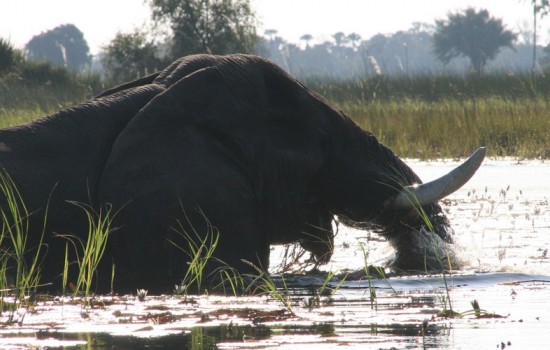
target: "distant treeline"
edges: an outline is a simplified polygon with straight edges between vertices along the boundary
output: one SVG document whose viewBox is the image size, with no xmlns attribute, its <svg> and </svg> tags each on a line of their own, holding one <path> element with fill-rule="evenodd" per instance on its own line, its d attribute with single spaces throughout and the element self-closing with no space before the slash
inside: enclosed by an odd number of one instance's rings
<svg viewBox="0 0 550 350">
<path fill-rule="evenodd" d="M 434 55 L 433 40 L 433 28 L 427 25 L 418 24 L 409 30 L 386 35 L 379 34 L 365 40 L 360 40 L 356 34 L 337 33 L 333 35 L 337 40 L 314 44 L 305 41 L 302 45 L 293 44 L 276 35 L 262 39 L 259 45 L 258 53 L 280 65 L 293 75 L 302 78 L 317 77 L 321 79 L 340 80 L 361 79 L 378 75 L 390 76 L 459 75 L 469 74 L 472 67 L 469 58 L 458 56 L 445 65 Z M 535 70 L 541 72 L 550 69 L 550 47 L 537 46 L 536 54 L 533 58 L 533 44 L 527 41 L 516 43 L 513 48 L 502 48 L 496 58 L 487 62 L 485 72 L 489 74 L 514 74 L 532 72 L 533 62 L 535 58 Z"/>
</svg>

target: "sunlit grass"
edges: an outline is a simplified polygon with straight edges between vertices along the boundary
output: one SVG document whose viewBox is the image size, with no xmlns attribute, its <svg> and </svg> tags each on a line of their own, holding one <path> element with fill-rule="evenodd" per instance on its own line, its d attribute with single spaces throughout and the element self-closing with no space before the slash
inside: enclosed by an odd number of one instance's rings
<svg viewBox="0 0 550 350">
<path fill-rule="evenodd" d="M 40 117 L 47 115 L 54 112 L 56 110 L 44 110 L 37 106 L 33 108 L 32 106 L 21 108 L 2 108 L 0 105 L 0 128 L 5 128 L 24 124 L 29 122 Z"/>
<path fill-rule="evenodd" d="M 550 109 L 549 102 L 543 98 L 507 99 L 496 97 L 482 99 L 471 99 L 465 100 L 447 99 L 436 102 L 413 100 L 344 103 L 340 106 L 366 130 L 370 131 L 383 143 L 392 149 L 398 156 L 406 158 L 441 158 L 464 157 L 480 146 L 487 146 L 491 156 L 512 156 L 524 158 L 550 158 L 550 117 Z"/>
<path fill-rule="evenodd" d="M 248 288 L 253 294 L 268 295 L 272 298 L 280 303 L 289 313 L 294 314 L 291 303 L 289 290 L 283 275 L 281 275 L 281 286 L 280 288 L 271 275 L 263 268 L 256 265 L 249 261 L 243 261 L 255 270 L 257 274 L 248 275 L 252 280 Z"/>
<path fill-rule="evenodd" d="M 5 206 L 0 208 L 0 218 L 1 222 L 0 241 L 0 316 L 5 307 L 4 298 L 9 294 L 14 295 L 14 302 L 7 308 L 11 313 L 8 322 L 10 324 L 13 313 L 26 297 L 36 290 L 40 282 L 40 260 L 42 255 L 44 231 L 41 233 L 38 244 L 32 247 L 28 246 L 29 220 L 29 212 L 21 195 L 15 183 L 7 172 L 0 170 L 0 195 Z M 44 228 L 46 219 L 45 215 Z"/>
<path fill-rule="evenodd" d="M 244 290 L 244 280 L 240 273 L 233 267 L 228 265 L 223 261 L 214 255 L 219 243 L 220 234 L 203 212 L 198 210 L 199 215 L 203 218 L 206 225 L 206 232 L 199 232 L 195 227 L 185 212 L 183 211 L 184 220 L 177 220 L 177 227 L 173 228 L 182 239 L 177 242 L 170 240 L 168 241 L 183 252 L 187 258 L 184 274 L 179 285 L 175 286 L 174 294 L 187 295 L 192 291 L 199 293 L 208 291 L 204 287 L 205 280 L 209 281 L 206 285 L 216 290 L 231 291 L 233 295 L 237 295 Z M 214 280 L 219 280 L 218 284 L 210 284 Z M 212 265 L 217 267 L 212 269 Z"/>
<path fill-rule="evenodd" d="M 78 268 L 78 272 L 77 281 L 74 290 L 75 293 L 83 292 L 86 302 L 91 294 L 92 287 L 97 270 L 105 252 L 109 238 L 114 230 L 112 226 L 112 221 L 116 213 L 113 212 L 111 206 L 105 209 L 97 212 L 88 206 L 81 203 L 71 202 L 83 210 L 87 216 L 88 224 L 87 238 L 84 240 L 72 234 L 60 234 L 59 236 L 65 238 L 73 246 Z M 65 256 L 65 266 L 63 274 L 63 283 L 67 283 L 67 271 L 69 263 L 68 257 L 69 255 L 69 245 L 66 245 Z"/>
</svg>

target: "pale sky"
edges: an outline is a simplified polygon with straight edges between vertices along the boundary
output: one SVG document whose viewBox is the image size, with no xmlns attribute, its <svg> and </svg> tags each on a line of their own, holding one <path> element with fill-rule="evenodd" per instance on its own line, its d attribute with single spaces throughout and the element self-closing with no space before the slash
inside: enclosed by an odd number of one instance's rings
<svg viewBox="0 0 550 350">
<path fill-rule="evenodd" d="M 276 29 L 279 35 L 289 41 L 298 43 L 302 34 L 311 34 L 319 42 L 330 39 L 332 34 L 341 31 L 347 34 L 354 32 L 367 39 L 378 33 L 388 34 L 401 30 L 409 30 L 414 22 L 434 23 L 435 19 L 444 19 L 448 13 L 471 7 L 487 9 L 492 16 L 502 19 L 507 28 L 516 32 L 523 30 L 532 30 L 532 13 L 531 0 L 337 0 L 251 0 L 252 7 L 261 23 L 258 33 L 263 34 L 265 29 Z M 73 23 L 83 32 L 93 54 L 95 54 L 114 37 L 117 32 L 131 32 L 134 28 L 143 26 L 150 18 L 148 5 L 142 0 L 0 0 L 0 37 L 10 40 L 16 47 L 21 48 L 34 36 L 62 24 Z M 539 20 L 538 30 L 543 41 L 549 39 L 550 17 Z"/>
</svg>

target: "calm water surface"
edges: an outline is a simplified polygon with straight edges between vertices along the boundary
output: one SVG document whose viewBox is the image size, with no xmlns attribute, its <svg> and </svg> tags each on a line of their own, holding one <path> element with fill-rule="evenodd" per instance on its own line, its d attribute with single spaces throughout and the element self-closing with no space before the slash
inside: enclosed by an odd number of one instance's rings
<svg viewBox="0 0 550 350">
<path fill-rule="evenodd" d="M 188 298 L 169 296 L 149 296 L 142 303 L 133 296 L 115 297 L 98 297 L 91 308 L 72 298 L 44 298 L 32 309 L 18 310 L 21 323 L 0 328 L 0 348 L 127 349 L 155 348 L 162 349 L 472 349 L 550 349 L 550 204 L 550 165 L 542 162 L 493 161 L 488 160 L 466 186 L 443 203 L 456 233 L 457 249 L 463 259 L 464 268 L 449 275 L 419 276 L 379 279 L 350 279 L 341 284 L 336 279 L 330 284 L 336 291 L 330 299 L 328 292 L 318 298 L 313 297 L 324 282 L 324 278 L 311 275 L 285 278 L 286 289 L 280 277 L 275 278 L 287 298 L 285 304 L 270 297 L 228 297 L 206 296 Z M 369 264 L 378 265 L 392 254 L 388 245 L 367 232 L 342 228 L 336 239 L 334 256 L 326 271 L 362 270 L 365 259 L 364 246 Z M 425 182 L 445 173 L 458 164 L 454 162 L 428 162 L 408 161 Z M 276 246 L 272 251 L 273 270 L 279 265 L 284 249 Z M 472 303 L 475 299 L 479 305 L 479 315 L 474 312 Z M 442 313 L 453 310 L 455 317 L 447 317 Z"/>
</svg>

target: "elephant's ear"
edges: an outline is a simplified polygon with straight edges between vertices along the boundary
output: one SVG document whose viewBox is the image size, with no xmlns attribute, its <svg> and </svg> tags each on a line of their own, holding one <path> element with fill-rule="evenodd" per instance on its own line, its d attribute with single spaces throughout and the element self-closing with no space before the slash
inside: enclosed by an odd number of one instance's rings
<svg viewBox="0 0 550 350">
<path fill-rule="evenodd" d="M 319 114 L 325 113 L 318 109 L 318 102 L 304 88 L 275 66 L 254 63 L 249 65 L 229 65 L 199 69 L 181 79 L 157 97 L 139 114 L 129 124 L 119 138 L 119 147 L 128 142 L 150 144 L 157 148 L 172 142 L 179 145 L 187 141 L 200 138 L 206 148 L 214 148 L 248 167 L 252 166 L 255 173 L 262 170 L 276 176 L 301 180 L 314 168 L 318 168 L 322 162 L 319 146 L 323 132 L 318 131 L 325 128 Z"/>
<path fill-rule="evenodd" d="M 290 87 L 285 85 L 269 86 L 287 78 L 283 76 L 272 79 L 272 73 L 265 76 L 263 66 L 255 62 L 247 66 L 229 65 L 225 67 L 214 67 L 201 69 L 181 79 L 155 98 L 130 122 L 117 139 L 105 167 L 101 188 L 103 193 L 124 191 L 130 197 L 139 196 L 139 193 L 169 192 L 178 187 L 184 188 L 194 182 L 214 186 L 223 186 L 214 181 L 228 181 L 225 185 L 243 186 L 244 181 L 252 186 L 257 196 L 268 195 L 273 206 L 285 211 L 292 211 L 295 203 L 305 200 L 303 192 L 309 180 L 322 164 L 322 158 L 318 151 L 316 136 L 311 126 L 311 116 L 304 117 L 299 98 L 286 103 L 284 97 L 273 101 L 269 98 L 270 89 Z M 228 180 L 220 180 L 225 175 Z"/>
<path fill-rule="evenodd" d="M 100 185 L 100 197 L 104 202 L 123 201 L 117 205 L 124 205 L 127 200 L 141 196 L 158 195 L 175 193 L 181 188 L 184 192 L 187 185 L 199 187 L 217 174 L 243 172 L 240 166 L 250 164 L 251 151 L 239 135 L 233 138 L 230 127 L 226 131 L 224 127 L 241 123 L 239 116 L 232 97 L 216 69 L 212 68 L 204 68 L 184 77 L 157 96 L 134 117 L 116 139 L 105 165 Z M 248 166 L 241 177 L 251 176 L 252 172 Z"/>
</svg>

